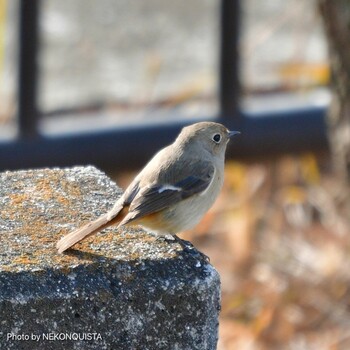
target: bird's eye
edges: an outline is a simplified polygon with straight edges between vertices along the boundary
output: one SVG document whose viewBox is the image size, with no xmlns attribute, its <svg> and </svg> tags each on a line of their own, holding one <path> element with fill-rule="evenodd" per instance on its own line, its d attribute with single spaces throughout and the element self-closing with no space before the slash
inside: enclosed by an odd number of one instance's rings
<svg viewBox="0 0 350 350">
<path fill-rule="evenodd" d="M 220 143 L 221 139 L 221 135 L 219 134 L 214 134 L 212 138 L 214 142 L 219 143 Z"/>
</svg>

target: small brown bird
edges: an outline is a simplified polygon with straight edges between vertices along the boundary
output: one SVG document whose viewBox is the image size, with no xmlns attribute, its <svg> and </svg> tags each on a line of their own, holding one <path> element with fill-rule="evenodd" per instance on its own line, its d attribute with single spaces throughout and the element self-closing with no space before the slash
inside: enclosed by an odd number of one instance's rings
<svg viewBox="0 0 350 350">
<path fill-rule="evenodd" d="M 63 237 L 57 244 L 58 253 L 61 253 L 87 237 L 98 232 L 111 225 L 115 224 L 119 227 L 125 225 L 140 225 L 160 235 L 170 234 L 183 245 L 182 241 L 175 234 L 194 227 L 213 204 L 223 185 L 225 153 L 228 141 L 233 136 L 240 133 L 236 131 L 230 131 L 221 124 L 212 122 L 201 122 L 183 128 L 174 143 L 159 151 L 149 162 L 130 184 L 124 193 L 117 201 L 110 211 L 89 223 Z"/>
</svg>

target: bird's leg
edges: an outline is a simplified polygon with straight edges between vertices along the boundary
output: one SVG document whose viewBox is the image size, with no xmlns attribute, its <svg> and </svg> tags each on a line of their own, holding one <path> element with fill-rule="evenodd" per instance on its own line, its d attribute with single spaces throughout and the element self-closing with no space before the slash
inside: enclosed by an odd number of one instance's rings
<svg viewBox="0 0 350 350">
<path fill-rule="evenodd" d="M 157 241 L 172 242 L 176 239 L 174 239 L 173 235 L 167 234 L 169 235 L 157 235 L 156 233 L 155 237 L 155 241 Z"/>
<path fill-rule="evenodd" d="M 182 239 L 177 236 L 178 235 L 172 235 L 174 239 L 183 249 L 183 251 L 186 251 L 191 253 L 191 254 L 193 253 L 193 249 L 195 249 L 194 245 L 190 242 Z M 210 260 L 210 258 L 208 256 L 201 252 L 196 249 L 196 253 L 206 260 L 208 263 Z"/>
<path fill-rule="evenodd" d="M 185 250 L 189 250 L 190 248 L 190 250 L 194 249 L 194 247 L 192 243 L 188 241 L 184 240 L 180 238 L 176 235 L 175 234 L 173 235 L 172 236 L 176 242 L 180 244 L 180 246 Z"/>
</svg>

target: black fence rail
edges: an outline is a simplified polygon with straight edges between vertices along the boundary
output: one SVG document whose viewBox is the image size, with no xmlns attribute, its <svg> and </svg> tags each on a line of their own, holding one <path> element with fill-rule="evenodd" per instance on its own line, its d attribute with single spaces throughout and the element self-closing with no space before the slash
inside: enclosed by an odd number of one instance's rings
<svg viewBox="0 0 350 350">
<path fill-rule="evenodd" d="M 135 126 L 117 128 L 104 131 L 54 136 L 43 136 L 39 130 L 40 113 L 37 103 L 37 88 L 38 76 L 37 57 L 39 48 L 38 27 L 40 11 L 40 0 L 20 0 L 18 77 L 18 137 L 13 141 L 0 142 L 0 170 L 50 166 L 67 166 L 77 164 L 94 164 L 101 167 L 131 168 L 141 166 L 156 150 L 170 142 L 184 125 L 185 121 L 154 124 L 139 124 Z M 291 110 L 284 112 L 247 114 L 240 111 L 239 106 L 240 87 L 239 80 L 239 40 L 240 0 L 221 0 L 220 38 L 219 99 L 220 104 L 219 115 L 209 118 L 225 124 L 228 128 L 240 130 L 243 135 L 229 148 L 229 155 L 240 158 L 255 157 L 267 157 L 280 153 L 310 151 L 323 151 L 328 148 L 325 123 L 325 108 L 313 108 L 302 110 Z"/>
</svg>

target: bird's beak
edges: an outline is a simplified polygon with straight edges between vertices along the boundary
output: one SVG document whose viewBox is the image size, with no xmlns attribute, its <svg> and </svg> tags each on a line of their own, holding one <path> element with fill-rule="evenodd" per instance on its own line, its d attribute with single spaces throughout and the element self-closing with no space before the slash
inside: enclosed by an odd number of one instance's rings
<svg viewBox="0 0 350 350">
<path fill-rule="evenodd" d="M 237 131 L 229 131 L 228 134 L 229 138 L 233 137 L 233 136 L 241 134 L 241 132 Z"/>
</svg>

